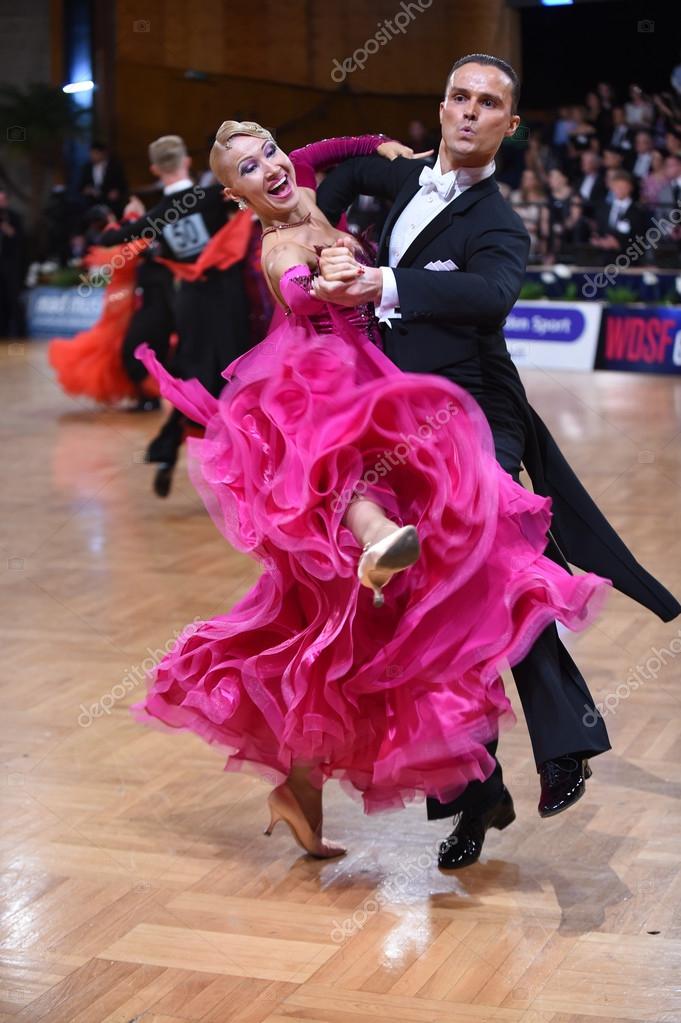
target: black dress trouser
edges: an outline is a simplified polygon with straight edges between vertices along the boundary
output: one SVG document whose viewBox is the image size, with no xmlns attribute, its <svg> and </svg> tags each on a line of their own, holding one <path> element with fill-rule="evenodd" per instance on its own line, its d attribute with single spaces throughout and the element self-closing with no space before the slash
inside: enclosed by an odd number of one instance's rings
<svg viewBox="0 0 681 1023">
<path fill-rule="evenodd" d="M 209 269 L 201 280 L 194 282 L 183 282 L 175 293 L 174 314 L 179 341 L 171 363 L 171 373 L 181 379 L 197 378 L 212 395 L 219 396 L 226 383 L 221 372 L 238 356 L 244 353 L 250 345 L 248 306 L 242 275 L 242 264 L 238 263 L 224 271 Z M 145 458 L 149 462 L 175 466 L 188 420 L 174 408 L 148 447 Z"/>
<path fill-rule="evenodd" d="M 123 367 L 130 380 L 136 384 L 141 384 L 147 376 L 146 367 L 134 354 L 137 347 L 145 342 L 151 349 L 164 367 L 168 362 L 170 339 L 175 327 L 172 302 L 172 290 L 156 284 L 144 288 L 142 306 L 133 314 L 122 346 L 121 355 Z"/>
<path fill-rule="evenodd" d="M 607 731 L 583 677 L 559 638 L 556 626 L 552 624 L 543 631 L 526 657 L 511 669 L 522 704 L 537 766 L 550 759 L 569 754 L 592 757 L 610 749 Z M 503 788 L 502 769 L 495 757 L 496 765 L 490 777 L 483 782 L 473 781 L 456 800 L 444 804 L 433 798 L 427 798 L 427 819 L 442 819 L 461 812 L 481 813 L 499 801 Z M 492 425 L 497 461 L 518 483 L 525 441 L 519 433 Z M 486 748 L 495 756 L 497 744 L 496 740 Z M 545 554 L 551 558 L 550 544 Z"/>
</svg>

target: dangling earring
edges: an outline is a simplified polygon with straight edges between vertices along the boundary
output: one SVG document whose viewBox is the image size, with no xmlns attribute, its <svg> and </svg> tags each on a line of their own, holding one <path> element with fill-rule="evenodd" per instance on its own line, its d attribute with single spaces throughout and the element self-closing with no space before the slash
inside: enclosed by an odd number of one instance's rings
<svg viewBox="0 0 681 1023">
<path fill-rule="evenodd" d="M 248 204 L 246 202 L 243 198 L 238 198 L 237 201 L 237 205 L 239 210 L 244 210 L 248 208 Z"/>
</svg>

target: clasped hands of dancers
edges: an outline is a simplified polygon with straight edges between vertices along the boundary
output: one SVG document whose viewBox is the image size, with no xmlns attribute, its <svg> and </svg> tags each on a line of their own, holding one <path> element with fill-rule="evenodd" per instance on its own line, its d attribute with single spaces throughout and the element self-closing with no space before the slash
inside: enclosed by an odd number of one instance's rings
<svg viewBox="0 0 681 1023">
<path fill-rule="evenodd" d="M 516 131 L 519 82 L 512 68 L 500 59 L 476 53 L 455 62 L 440 107 L 442 138 L 434 168 L 379 136 L 320 142 L 286 156 L 266 129 L 252 122 L 224 121 L 211 152 L 211 167 L 228 197 L 257 215 L 263 227 L 262 268 L 269 287 L 286 315 L 265 339 L 225 369 L 226 386 L 217 399 L 196 380 L 176 380 L 143 347 L 139 355 L 169 401 L 206 431 L 190 441 L 194 480 L 216 524 L 233 546 L 256 557 L 264 568 L 257 585 L 230 613 L 203 624 L 160 663 L 146 699 L 134 709 L 142 719 L 191 731 L 230 750 L 226 770 L 254 769 L 277 782 L 269 797 L 271 828 L 283 819 L 305 851 L 324 859 L 345 851 L 323 835 L 322 786 L 331 776 L 362 797 L 366 812 L 399 807 L 416 796 L 425 797 L 430 820 L 454 816 L 454 830 L 439 848 L 439 866 L 455 869 L 477 861 L 488 829 L 508 827 L 516 815 L 495 754 L 500 725 L 514 718 L 498 672 L 512 664 L 541 780 L 539 813 L 546 817 L 570 807 L 584 792 L 589 758 L 609 749 L 607 734 L 584 680 L 559 640 L 554 623 L 583 629 L 612 582 L 667 621 L 681 610 L 674 598 L 637 563 L 582 488 L 527 400 L 501 331 L 522 285 L 530 238 L 494 182 L 494 153 Z M 332 225 L 359 192 L 394 200 L 378 249 L 377 267 L 360 242 Z M 534 494 L 517 483 L 522 460 L 533 478 Z M 315 195 L 315 169 L 337 163 Z M 566 560 L 587 571 L 573 576 Z"/>
</svg>

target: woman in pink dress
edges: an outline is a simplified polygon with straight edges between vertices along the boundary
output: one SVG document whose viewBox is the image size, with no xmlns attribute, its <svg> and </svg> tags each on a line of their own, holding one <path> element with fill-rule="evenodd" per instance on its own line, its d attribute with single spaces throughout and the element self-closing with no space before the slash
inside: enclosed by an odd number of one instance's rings
<svg viewBox="0 0 681 1023">
<path fill-rule="evenodd" d="M 210 165 L 230 196 L 256 213 L 263 225 L 262 265 L 267 281 L 286 317 L 261 343 L 225 370 L 226 388 L 216 400 L 195 381 L 174 381 L 144 349 L 139 354 L 166 396 L 193 420 L 205 424 L 205 437 L 191 442 L 192 475 L 217 526 L 235 548 L 253 555 L 264 568 L 257 585 L 231 612 L 205 623 L 160 663 L 147 698 L 136 708 L 144 719 L 191 731 L 230 750 L 226 770 L 255 769 L 277 783 L 269 798 L 272 826 L 283 819 L 301 846 L 319 858 L 345 851 L 322 837 L 322 785 L 331 776 L 362 797 L 366 812 L 401 806 L 414 797 L 455 798 L 471 780 L 487 778 L 495 764 L 484 747 L 513 716 L 498 672 L 522 658 L 541 631 L 555 619 L 572 629 L 583 627 L 608 583 L 593 575 L 572 576 L 543 556 L 550 519 L 549 501 L 521 489 L 497 464 L 487 423 L 473 398 L 441 377 L 402 373 L 382 354 L 372 308 L 335 310 L 313 296 L 318 250 L 348 236 L 332 227 L 315 204 L 312 164 L 354 153 L 367 140 L 330 140 L 294 154 L 295 165 L 260 125 L 227 121 L 219 128 Z"/>
</svg>

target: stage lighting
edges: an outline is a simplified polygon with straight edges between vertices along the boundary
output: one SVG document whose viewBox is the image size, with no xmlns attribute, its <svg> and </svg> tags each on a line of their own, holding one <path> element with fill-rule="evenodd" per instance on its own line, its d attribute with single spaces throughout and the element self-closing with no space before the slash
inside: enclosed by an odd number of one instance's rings
<svg viewBox="0 0 681 1023">
<path fill-rule="evenodd" d="M 64 85 L 62 91 L 66 93 L 71 94 L 92 91 L 94 88 L 94 82 L 90 80 L 73 82 Z"/>
</svg>

